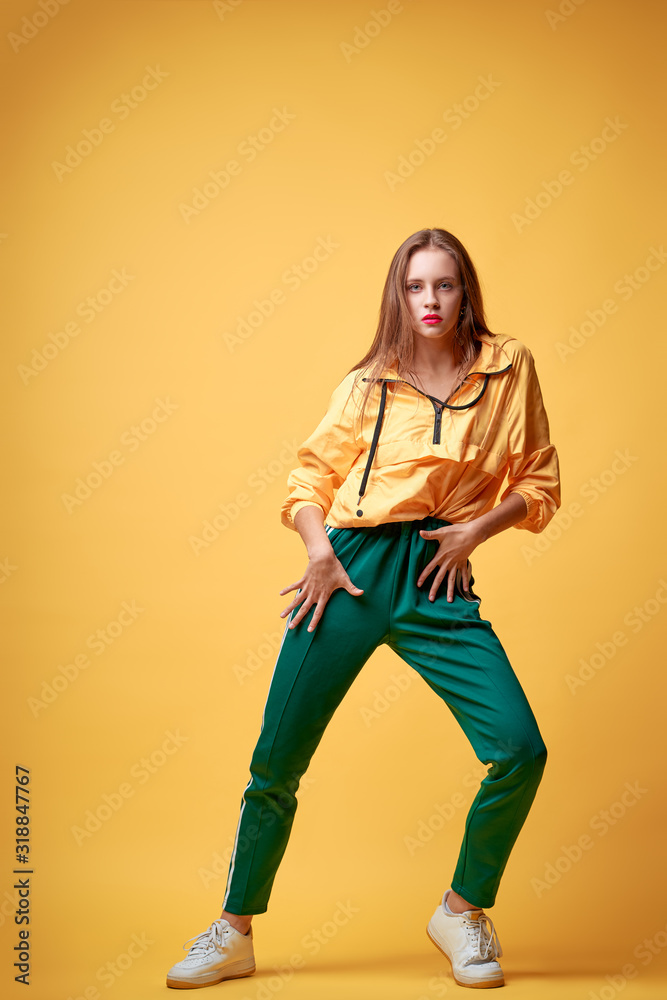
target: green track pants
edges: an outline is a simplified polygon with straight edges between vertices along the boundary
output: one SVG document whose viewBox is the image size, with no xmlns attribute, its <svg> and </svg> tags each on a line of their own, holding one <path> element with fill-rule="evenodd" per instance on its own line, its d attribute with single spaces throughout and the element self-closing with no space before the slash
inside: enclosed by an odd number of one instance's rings
<svg viewBox="0 0 667 1000">
<path fill-rule="evenodd" d="M 288 627 L 299 606 L 287 618 L 262 717 L 261 730 L 250 762 L 250 780 L 243 793 L 233 853 L 229 865 L 223 908 L 238 915 L 266 912 L 273 881 L 287 845 L 297 805 L 296 789 L 334 712 L 372 652 L 384 642 L 416 670 L 449 707 L 482 763 L 491 765 L 468 811 L 461 850 L 450 886 L 475 906 L 492 907 L 511 850 L 533 802 L 546 762 L 547 751 L 526 695 L 490 622 L 480 617 L 473 577 L 466 597 L 458 570 L 453 602 L 447 600 L 446 575 L 433 602 L 428 596 L 435 569 L 418 589 L 416 579 L 437 550 L 437 541 L 421 538 L 419 530 L 437 528 L 452 523 L 429 515 L 421 519 L 354 528 L 324 526 L 334 550 L 353 583 L 365 591 L 357 597 L 340 588 L 333 592 L 313 633 L 306 630 L 316 607 L 312 607 L 293 630 Z"/>
</svg>

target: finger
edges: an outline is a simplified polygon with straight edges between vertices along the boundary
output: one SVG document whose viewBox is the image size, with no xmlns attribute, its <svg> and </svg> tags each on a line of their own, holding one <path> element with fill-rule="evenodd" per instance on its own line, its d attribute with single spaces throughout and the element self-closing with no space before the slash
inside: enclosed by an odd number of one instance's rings
<svg viewBox="0 0 667 1000">
<path fill-rule="evenodd" d="M 304 601 L 299 611 L 295 617 L 289 625 L 290 629 L 291 628 L 295 627 L 303 618 L 307 612 L 314 602 L 312 600 L 308 600 L 308 602 Z"/>
<path fill-rule="evenodd" d="M 279 595 L 283 595 L 291 591 L 300 586 L 303 582 L 303 578 L 300 580 L 290 585 L 285 587 L 279 591 Z"/>
<path fill-rule="evenodd" d="M 301 590 L 299 590 L 292 600 L 280 614 L 281 619 L 282 618 L 289 614 L 304 598 Z"/>
<path fill-rule="evenodd" d="M 446 585 L 447 593 L 447 598 L 449 601 L 449 586 L 451 578 L 451 571 L 444 570 L 442 566 L 436 577 L 432 586 L 430 595 L 431 599 L 434 599 L 446 575 L 447 577 L 447 581 Z"/>
<path fill-rule="evenodd" d="M 469 587 L 469 570 L 467 564 L 466 567 L 462 569 L 462 581 L 463 589 L 468 593 Z"/>
<path fill-rule="evenodd" d="M 348 574 L 344 572 L 344 578 L 346 582 L 342 586 L 350 593 L 357 592 L 357 594 L 363 593 L 363 589 L 356 586 L 351 580 Z"/>
<path fill-rule="evenodd" d="M 326 601 L 323 603 L 317 603 L 315 611 L 307 629 L 309 631 L 314 631 L 315 628 L 322 616 L 326 605 Z"/>
<path fill-rule="evenodd" d="M 420 587 L 424 581 L 428 578 L 431 573 L 436 567 L 438 565 L 434 557 L 424 568 L 417 580 L 417 586 Z"/>
<path fill-rule="evenodd" d="M 446 573 L 446 569 L 445 571 L 441 566 L 434 579 L 433 583 L 432 583 L 429 595 L 429 599 L 433 601 L 436 597 L 438 591 Z"/>
<path fill-rule="evenodd" d="M 453 568 L 449 573 L 447 585 L 447 600 L 450 602 L 454 600 L 454 595 L 456 579 L 457 569 Z"/>
<path fill-rule="evenodd" d="M 426 541 L 435 541 L 439 543 L 442 537 L 438 533 L 440 529 L 420 529 L 419 534 Z M 424 581 L 426 580 L 437 564 L 434 556 L 427 565 L 417 579 L 417 587 L 421 587 Z"/>
<path fill-rule="evenodd" d="M 302 607 L 298 613 L 292 618 L 288 625 L 290 629 L 294 628 L 299 622 L 303 616 L 302 614 L 303 606 Z"/>
</svg>

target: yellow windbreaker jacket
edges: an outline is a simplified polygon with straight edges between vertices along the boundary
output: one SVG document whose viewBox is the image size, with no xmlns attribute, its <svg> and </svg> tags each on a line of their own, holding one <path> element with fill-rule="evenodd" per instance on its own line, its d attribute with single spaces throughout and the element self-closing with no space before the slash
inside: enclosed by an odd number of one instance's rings
<svg viewBox="0 0 667 1000">
<path fill-rule="evenodd" d="M 493 509 L 506 475 L 509 481 L 500 498 L 500 502 L 511 492 L 521 493 L 527 504 L 527 517 L 513 526 L 539 534 L 561 505 L 559 460 L 555 446 L 550 441 L 549 425 L 531 350 L 510 335 L 481 333 L 481 350 L 467 378 L 445 402 L 423 392 L 388 367 L 376 383 L 361 424 L 359 417 L 364 371 L 357 370 L 346 375 L 333 391 L 324 418 L 296 452 L 300 465 L 288 475 L 289 493 L 281 506 L 281 522 L 296 531 L 293 519 L 298 509 L 310 503 L 320 507 L 329 526 L 346 528 L 421 518 L 429 514 L 456 523 L 469 521 Z"/>
</svg>

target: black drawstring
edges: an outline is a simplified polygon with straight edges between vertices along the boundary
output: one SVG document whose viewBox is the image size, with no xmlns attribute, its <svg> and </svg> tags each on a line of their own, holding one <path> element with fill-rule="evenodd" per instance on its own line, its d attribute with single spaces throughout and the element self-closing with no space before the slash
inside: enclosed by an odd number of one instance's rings
<svg viewBox="0 0 667 1000">
<path fill-rule="evenodd" d="M 386 399 L 387 387 L 387 382 L 383 379 L 382 384 L 380 407 L 375 427 L 368 459 L 366 465 L 359 492 L 358 504 L 365 491 L 370 469 L 376 448 L 383 419 Z M 357 516 L 363 516 L 363 510 L 357 509 Z"/>
</svg>

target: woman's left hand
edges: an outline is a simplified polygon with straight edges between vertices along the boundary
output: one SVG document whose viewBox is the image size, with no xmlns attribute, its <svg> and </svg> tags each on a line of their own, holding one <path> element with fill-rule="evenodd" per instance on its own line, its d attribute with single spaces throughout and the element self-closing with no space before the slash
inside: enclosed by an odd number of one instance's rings
<svg viewBox="0 0 667 1000">
<path fill-rule="evenodd" d="M 445 525 L 437 529 L 429 530 L 422 529 L 419 533 L 423 539 L 439 541 L 438 549 L 417 579 L 418 588 L 426 580 L 436 566 L 440 567 L 431 585 L 429 599 L 433 601 L 446 574 L 449 573 L 447 584 L 447 600 L 451 602 L 454 598 L 455 583 L 457 571 L 461 569 L 463 589 L 469 591 L 469 570 L 468 557 L 479 543 L 480 538 L 473 521 L 460 524 Z"/>
</svg>

